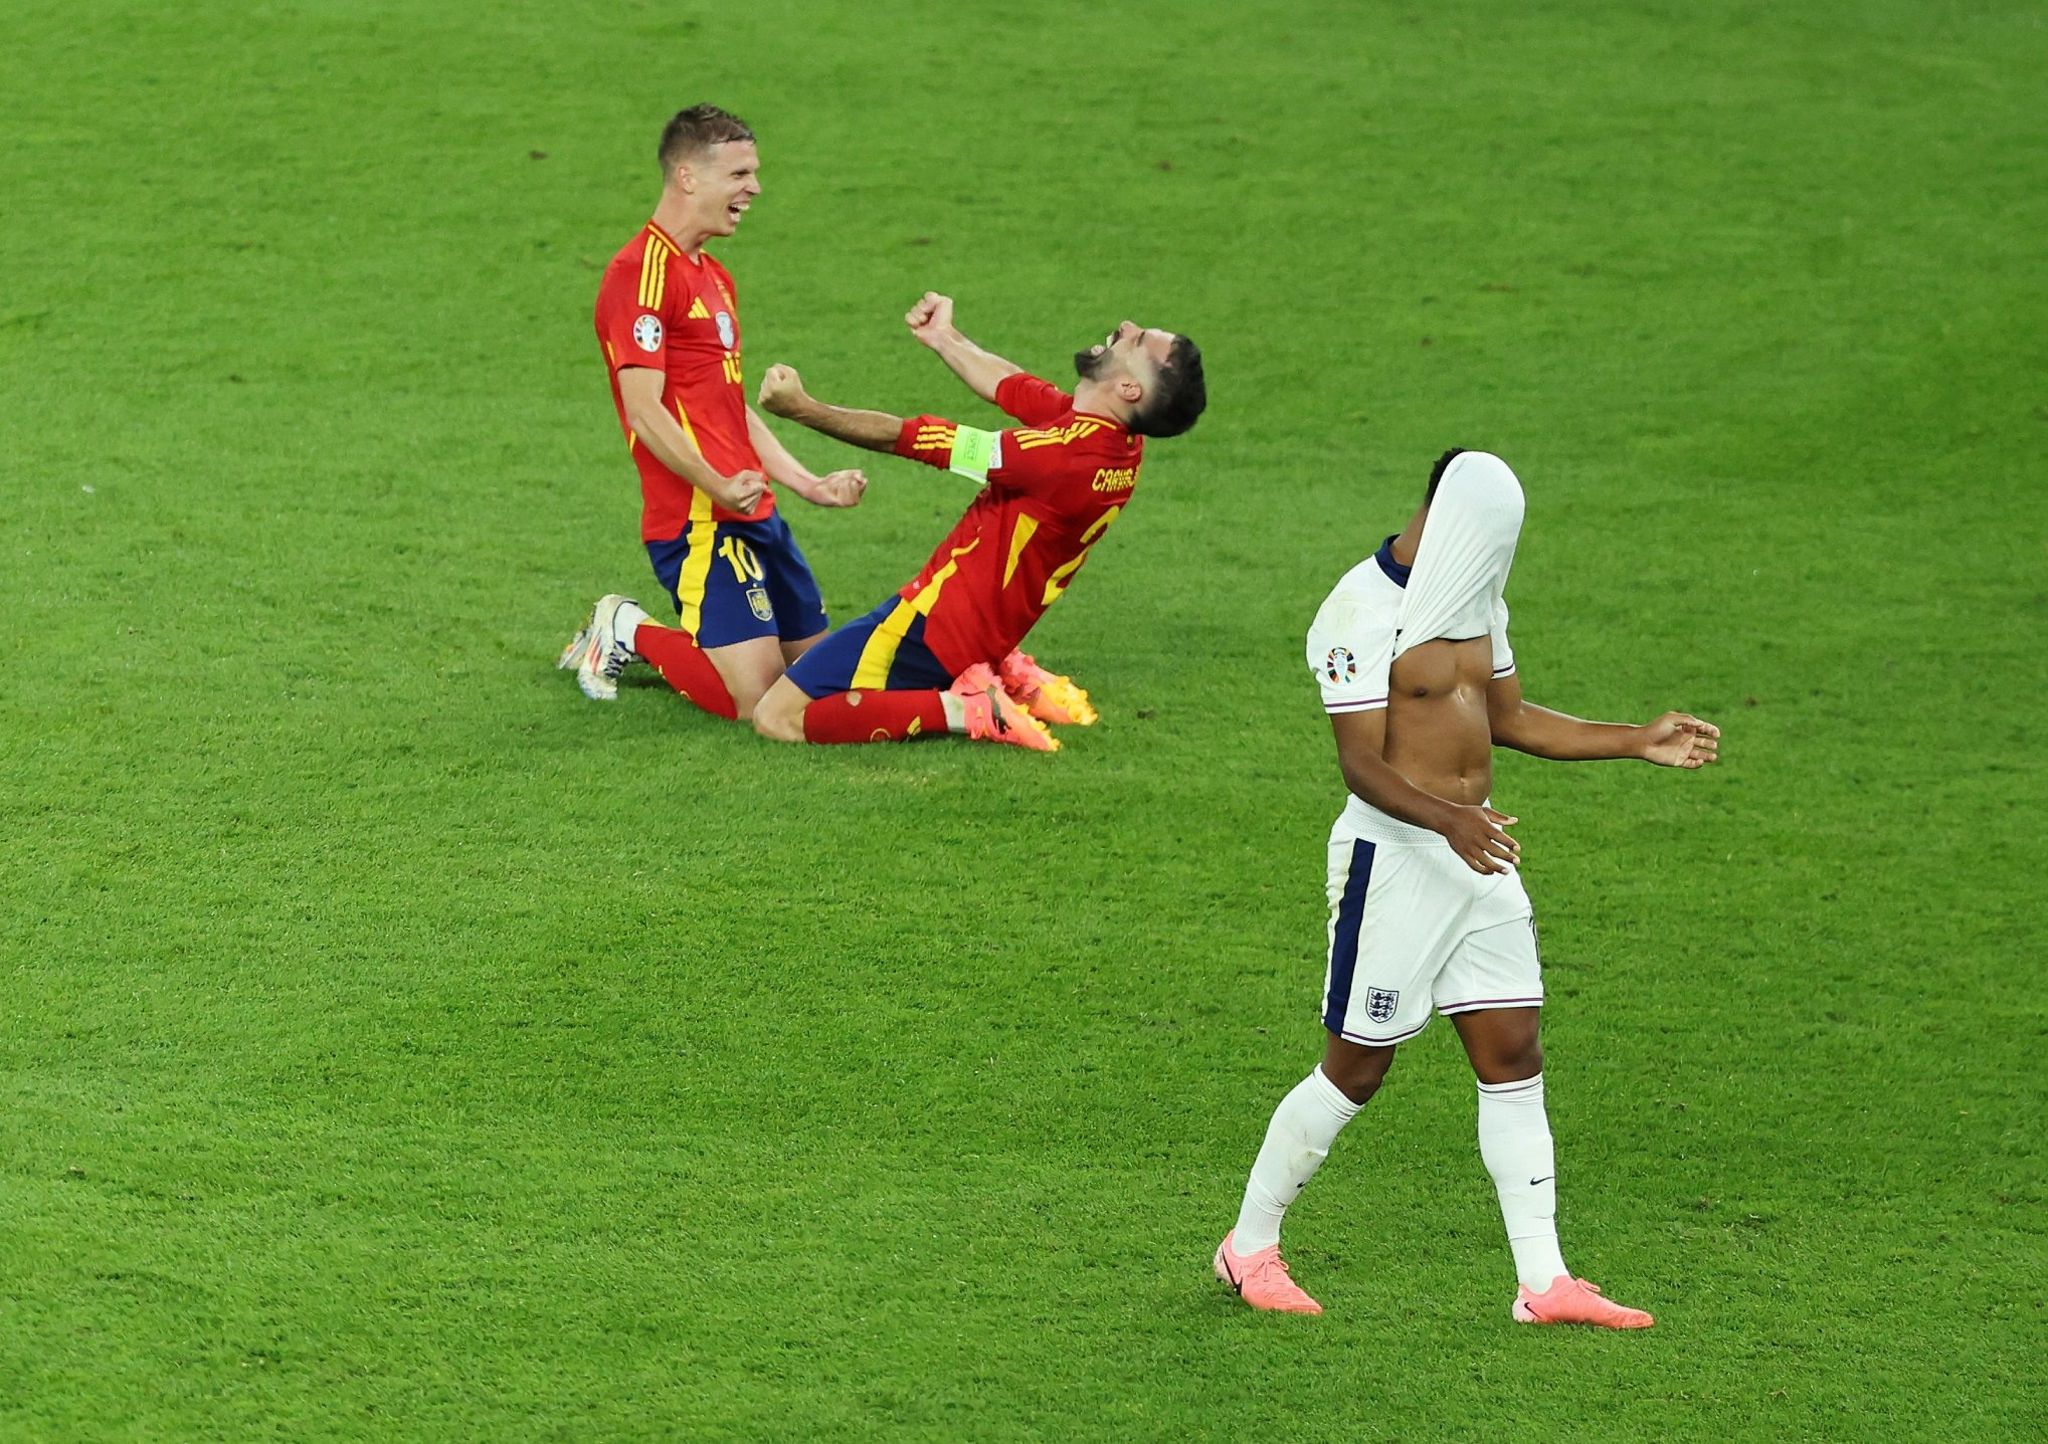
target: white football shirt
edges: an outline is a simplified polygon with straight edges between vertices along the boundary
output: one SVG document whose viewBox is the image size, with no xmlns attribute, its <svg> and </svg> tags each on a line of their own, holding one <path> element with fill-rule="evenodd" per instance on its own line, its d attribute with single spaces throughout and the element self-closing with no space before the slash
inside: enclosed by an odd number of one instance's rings
<svg viewBox="0 0 2048 1444">
<path fill-rule="evenodd" d="M 1390 536 L 1376 553 L 1347 572 L 1325 599 L 1307 634 L 1306 661 L 1320 688 L 1325 711 L 1334 715 L 1386 707 L 1402 599 L 1411 569 L 1394 560 Z M 1378 842 L 1409 843 L 1440 840 L 1437 834 L 1396 819 L 1352 794 L 1338 826 L 1352 836 Z M 1508 634 L 1508 610 L 1503 599 L 1494 603 L 1490 633 L 1495 679 L 1516 671 Z"/>
</svg>

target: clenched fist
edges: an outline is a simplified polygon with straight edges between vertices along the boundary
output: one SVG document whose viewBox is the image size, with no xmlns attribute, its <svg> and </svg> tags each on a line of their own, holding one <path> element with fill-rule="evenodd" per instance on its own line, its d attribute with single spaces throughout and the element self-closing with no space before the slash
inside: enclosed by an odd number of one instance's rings
<svg viewBox="0 0 2048 1444">
<path fill-rule="evenodd" d="M 792 417 L 807 398 L 799 373 L 793 367 L 778 363 L 768 367 L 763 376 L 758 397 L 758 404 L 766 411 L 785 418 Z"/>
<path fill-rule="evenodd" d="M 926 292 L 907 312 L 905 318 L 906 324 L 917 339 L 928 346 L 935 346 L 940 338 L 953 328 L 953 298 L 934 292 Z"/>
<path fill-rule="evenodd" d="M 763 473 L 753 470 L 743 470 L 726 479 L 727 495 L 721 499 L 723 505 L 735 512 L 748 513 L 758 506 L 767 489 L 768 481 Z"/>
<path fill-rule="evenodd" d="M 850 507 L 858 504 L 867 484 L 864 473 L 857 469 L 845 469 L 830 473 L 819 479 L 809 498 L 816 505 L 830 507 Z"/>
</svg>

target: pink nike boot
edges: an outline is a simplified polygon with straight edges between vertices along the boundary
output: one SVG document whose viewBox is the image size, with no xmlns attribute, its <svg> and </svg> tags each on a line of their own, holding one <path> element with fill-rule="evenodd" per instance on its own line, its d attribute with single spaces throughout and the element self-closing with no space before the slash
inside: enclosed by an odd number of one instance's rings
<svg viewBox="0 0 2048 1444">
<path fill-rule="evenodd" d="M 1237 1254 L 1233 1247 L 1234 1229 L 1219 1245 L 1214 1258 L 1214 1267 L 1218 1278 L 1232 1287 L 1247 1304 L 1258 1310 L 1314 1315 L 1322 1313 L 1321 1305 L 1293 1282 L 1276 1244 L 1246 1256 Z"/>
<path fill-rule="evenodd" d="M 1525 1286 L 1520 1286 L 1510 1314 L 1516 1322 L 1534 1324 L 1581 1324 L 1614 1329 L 1650 1328 L 1655 1322 L 1648 1312 L 1619 1305 L 1605 1298 L 1598 1287 L 1584 1280 L 1561 1273 L 1543 1293 L 1534 1292 Z"/>
</svg>

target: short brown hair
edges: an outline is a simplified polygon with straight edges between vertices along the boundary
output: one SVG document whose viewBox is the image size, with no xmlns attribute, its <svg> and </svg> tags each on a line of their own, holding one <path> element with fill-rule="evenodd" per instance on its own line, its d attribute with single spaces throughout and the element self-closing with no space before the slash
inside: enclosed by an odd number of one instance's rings
<svg viewBox="0 0 2048 1444">
<path fill-rule="evenodd" d="M 1130 429 L 1140 435 L 1158 437 L 1178 436 L 1190 429 L 1206 407 L 1206 388 L 1200 351 L 1193 341 L 1183 335 L 1177 335 L 1171 345 L 1166 361 L 1159 366 L 1153 391 L 1130 421 Z"/>
<path fill-rule="evenodd" d="M 681 160 L 726 142 L 755 140 L 754 134 L 743 120 L 714 105 L 698 104 L 680 111 L 668 121 L 663 131 L 658 149 L 658 157 L 665 180 Z"/>
</svg>

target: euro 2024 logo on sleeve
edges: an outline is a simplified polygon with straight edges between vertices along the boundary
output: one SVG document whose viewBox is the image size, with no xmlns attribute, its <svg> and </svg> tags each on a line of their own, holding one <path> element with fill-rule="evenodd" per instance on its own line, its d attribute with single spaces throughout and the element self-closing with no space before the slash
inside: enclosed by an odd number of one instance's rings
<svg viewBox="0 0 2048 1444">
<path fill-rule="evenodd" d="M 643 314 L 635 321 L 632 334 L 635 342 L 644 352 L 652 353 L 661 347 L 663 336 L 663 329 L 659 319 L 650 314 Z"/>
<path fill-rule="evenodd" d="M 1323 668 L 1324 675 L 1331 684 L 1341 684 L 1355 679 L 1357 671 L 1355 655 L 1347 648 L 1340 646 L 1330 649 Z"/>
</svg>

